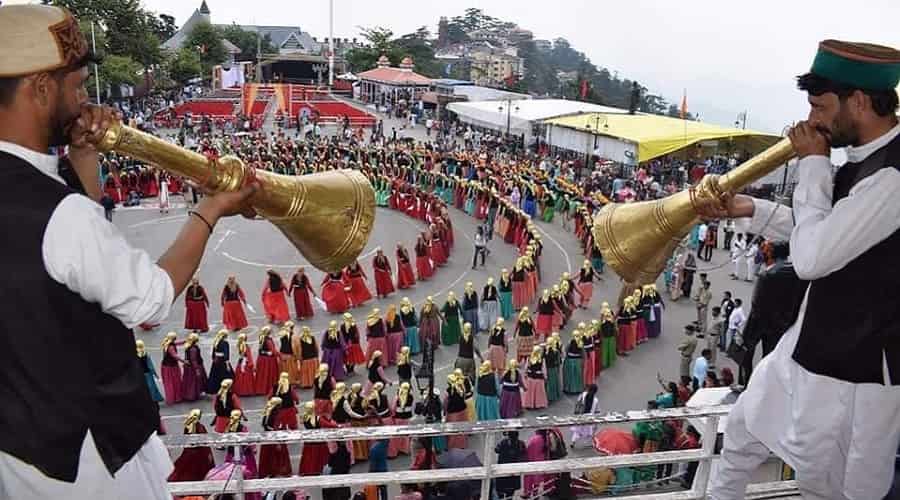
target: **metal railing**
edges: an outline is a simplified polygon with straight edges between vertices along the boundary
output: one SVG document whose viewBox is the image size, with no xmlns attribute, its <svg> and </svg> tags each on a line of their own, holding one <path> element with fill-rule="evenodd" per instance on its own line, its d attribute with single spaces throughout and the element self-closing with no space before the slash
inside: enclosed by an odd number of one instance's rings
<svg viewBox="0 0 900 500">
<path fill-rule="evenodd" d="M 357 440 L 378 440 L 399 437 L 419 438 L 454 435 L 483 435 L 482 466 L 475 467 L 309 476 L 295 476 L 284 478 L 249 479 L 243 478 L 243 467 L 235 466 L 233 477 L 229 480 L 168 483 L 169 491 L 175 496 L 233 494 L 237 499 L 244 500 L 244 493 L 303 489 L 308 491 L 313 489 L 388 484 L 437 483 L 459 481 L 481 481 L 481 500 L 489 499 L 491 480 L 499 477 L 584 471 L 601 468 L 637 467 L 686 462 L 699 462 L 690 490 L 683 491 L 615 496 L 619 499 L 696 500 L 705 499 L 715 448 L 719 418 L 728 414 L 731 405 L 719 405 L 702 408 L 680 408 L 571 416 L 553 416 L 480 422 L 469 422 L 266 432 L 164 436 L 163 440 L 169 448 L 233 446 L 239 462 L 241 446 L 311 442 L 341 442 Z M 703 437 L 700 449 L 622 455 L 596 456 L 516 463 L 497 464 L 494 450 L 497 433 L 590 425 L 605 425 L 665 420 L 669 419 L 691 419 Z M 772 498 L 797 492 L 792 480 L 751 485 L 747 498 Z"/>
</svg>

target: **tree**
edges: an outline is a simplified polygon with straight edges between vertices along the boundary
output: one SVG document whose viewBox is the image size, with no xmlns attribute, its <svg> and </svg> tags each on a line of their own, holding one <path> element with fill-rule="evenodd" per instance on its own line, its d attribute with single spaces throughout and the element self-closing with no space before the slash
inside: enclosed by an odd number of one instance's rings
<svg viewBox="0 0 900 500">
<path fill-rule="evenodd" d="M 215 65 L 225 62 L 228 56 L 221 34 L 211 24 L 203 22 L 196 25 L 188 35 L 184 46 L 190 50 L 194 51 L 198 54 L 203 74 L 208 74 Z"/>
<path fill-rule="evenodd" d="M 393 33 L 390 29 L 378 26 L 373 28 L 360 28 L 361 33 L 367 42 L 366 46 L 361 48 L 352 49 L 347 52 L 345 57 L 352 71 L 359 72 L 368 70 L 375 67 L 379 58 L 383 55 L 387 56 L 390 61 L 393 65 L 399 64 L 402 58 L 401 54 L 393 40 Z"/>
<path fill-rule="evenodd" d="M 174 81 L 182 85 L 186 85 L 191 80 L 200 76 L 203 69 L 200 57 L 198 53 L 188 47 L 184 47 L 175 53 L 168 62 L 167 72 L 169 77 Z"/>
<path fill-rule="evenodd" d="M 171 38 L 177 32 L 178 28 L 175 23 L 175 19 L 173 16 L 166 14 L 159 14 L 153 24 L 155 33 L 163 42 Z"/>
<path fill-rule="evenodd" d="M 239 61 L 247 61 L 256 60 L 257 51 L 263 54 L 270 54 L 277 53 L 277 49 L 272 45 L 270 36 L 266 35 L 260 41 L 258 32 L 246 31 L 236 24 L 226 26 L 218 26 L 217 29 L 222 37 L 235 45 L 241 49 L 241 53 L 236 55 L 235 59 Z"/>
</svg>

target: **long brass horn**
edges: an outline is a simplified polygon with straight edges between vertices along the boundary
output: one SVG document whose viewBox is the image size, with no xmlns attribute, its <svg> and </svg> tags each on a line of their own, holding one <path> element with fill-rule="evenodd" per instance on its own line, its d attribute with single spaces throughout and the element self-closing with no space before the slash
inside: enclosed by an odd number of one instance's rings
<svg viewBox="0 0 900 500">
<path fill-rule="evenodd" d="M 351 170 L 339 170 L 294 177 L 251 168 L 235 156 L 224 156 L 215 160 L 116 122 L 96 146 L 99 151 L 115 151 L 187 178 L 209 191 L 218 192 L 236 191 L 255 178 L 263 189 L 253 198 L 252 205 L 257 212 L 276 226 L 307 259 L 311 265 L 327 272 L 334 272 L 353 262 L 362 251 L 373 228 L 375 209 L 374 190 L 366 177 L 360 172 Z"/>
<path fill-rule="evenodd" d="M 790 140 L 786 138 L 724 175 L 707 174 L 696 186 L 659 200 L 624 204 L 614 203 L 608 204 L 595 216 L 592 231 L 593 237 L 605 260 L 628 285 L 635 286 L 653 283 L 664 268 L 669 257 L 694 225 L 698 222 L 697 207 L 721 198 L 724 193 L 737 191 L 774 170 L 795 156 Z"/>
</svg>

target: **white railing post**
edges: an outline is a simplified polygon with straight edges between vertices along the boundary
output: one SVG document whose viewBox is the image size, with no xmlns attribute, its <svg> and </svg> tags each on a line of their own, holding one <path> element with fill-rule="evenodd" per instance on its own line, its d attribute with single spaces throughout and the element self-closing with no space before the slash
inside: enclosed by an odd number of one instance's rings
<svg viewBox="0 0 900 500">
<path fill-rule="evenodd" d="M 242 446 L 235 446 L 235 454 L 234 456 L 236 465 L 235 470 L 236 500 L 245 500 L 244 491 L 244 462 L 246 458 L 243 454 Z"/>
<path fill-rule="evenodd" d="M 486 478 L 482 479 L 480 500 L 491 500 L 490 496 L 490 487 L 492 476 L 492 471 L 496 456 L 494 450 L 496 438 L 495 439 L 496 434 L 493 432 L 489 432 L 484 435 L 484 444 L 482 461 Z"/>
<path fill-rule="evenodd" d="M 691 489 L 693 498 L 705 499 L 711 472 L 712 461 L 714 457 L 716 443 L 718 436 L 718 427 L 719 417 L 711 415 L 705 418 L 702 441 L 703 458 L 699 463 L 693 479 L 693 483 Z"/>
</svg>

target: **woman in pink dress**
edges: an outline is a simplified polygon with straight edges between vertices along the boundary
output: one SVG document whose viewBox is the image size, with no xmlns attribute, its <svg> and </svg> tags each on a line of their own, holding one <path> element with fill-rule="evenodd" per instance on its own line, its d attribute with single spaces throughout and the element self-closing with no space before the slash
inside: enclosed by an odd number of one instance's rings
<svg viewBox="0 0 900 500">
<path fill-rule="evenodd" d="M 268 325 L 261 328 L 259 334 L 257 365 L 254 386 L 256 394 L 267 394 L 270 389 L 278 380 L 280 372 L 279 363 L 280 353 L 276 347 L 274 340 L 270 337 L 271 329 Z"/>
<path fill-rule="evenodd" d="M 522 406 L 526 409 L 542 409 L 548 406 L 545 384 L 546 372 L 541 346 L 534 346 L 531 354 L 526 361 L 524 384 L 525 389 Z"/>
<path fill-rule="evenodd" d="M 265 313 L 269 322 L 278 325 L 282 324 L 290 319 L 290 314 L 287 303 L 287 290 L 281 276 L 270 268 L 267 272 L 267 280 L 262 292 L 262 301 Z"/>
<path fill-rule="evenodd" d="M 446 395 L 444 401 L 444 407 L 446 415 L 445 421 L 448 423 L 453 422 L 469 422 L 466 400 L 465 380 L 452 372 L 448 377 L 448 385 Z M 467 437 L 464 433 L 447 436 L 447 442 L 448 448 L 456 448 L 463 449 L 467 448 Z"/>
<path fill-rule="evenodd" d="M 414 413 L 414 398 L 411 391 L 411 387 L 408 382 L 404 382 L 399 385 L 396 399 L 395 398 L 391 407 L 392 421 L 392 425 L 407 425 L 413 417 Z M 388 458 L 395 458 L 401 453 L 410 454 L 410 437 L 395 437 L 389 441 Z"/>
<path fill-rule="evenodd" d="M 205 332 L 209 330 L 207 313 L 209 305 L 209 300 L 204 288 L 200 285 L 197 277 L 194 277 L 191 282 L 185 293 L 185 302 L 186 310 L 184 328 L 196 332 Z"/>
<path fill-rule="evenodd" d="M 178 356 L 177 351 L 177 346 L 184 343 L 184 341 L 176 341 L 176 332 L 169 332 L 164 339 L 161 345 L 161 349 L 163 353 L 160 372 L 164 388 L 165 400 L 166 404 L 169 405 L 181 402 L 183 393 L 182 374 L 182 370 L 180 364 L 184 364 L 185 360 Z"/>
<path fill-rule="evenodd" d="M 223 323 L 225 327 L 232 331 L 238 331 L 248 326 L 246 315 L 244 311 L 244 306 L 246 303 L 246 297 L 243 291 L 237 282 L 235 276 L 229 276 L 223 289 L 221 296 L 221 303 L 223 310 Z"/>
<path fill-rule="evenodd" d="M 237 395 L 242 397 L 256 395 L 255 386 L 255 381 L 254 358 L 250 347 L 247 342 L 247 335 L 241 332 L 238 336 L 237 346 L 238 362 L 235 369 L 234 390 Z"/>
</svg>

